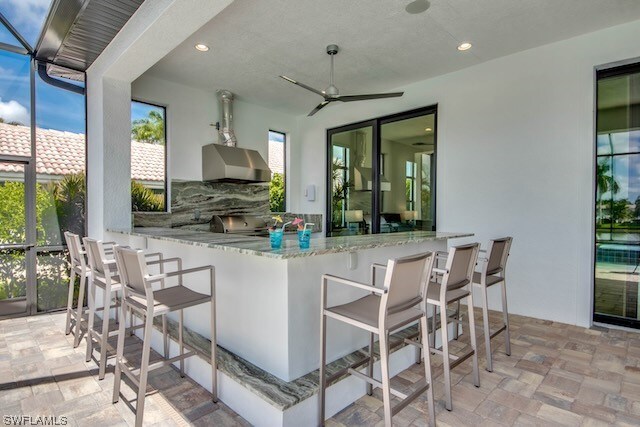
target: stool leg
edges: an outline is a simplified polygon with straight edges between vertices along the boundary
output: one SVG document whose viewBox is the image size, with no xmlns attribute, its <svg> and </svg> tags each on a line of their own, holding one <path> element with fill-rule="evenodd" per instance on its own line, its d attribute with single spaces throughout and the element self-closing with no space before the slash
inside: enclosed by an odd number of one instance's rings
<svg viewBox="0 0 640 427">
<path fill-rule="evenodd" d="M 420 347 L 416 346 L 416 364 L 420 365 L 422 360 L 422 347 Z M 421 338 L 423 333 L 422 330 L 422 322 L 418 322 L 418 334 L 417 341 L 421 343 Z"/>
<path fill-rule="evenodd" d="M 71 331 L 71 313 L 73 309 L 72 305 L 73 303 L 73 298 L 75 287 L 75 280 L 76 274 L 75 270 L 72 265 L 70 271 L 70 276 L 68 294 L 67 309 L 65 331 L 65 335 L 69 335 Z"/>
<path fill-rule="evenodd" d="M 99 373 L 98 379 L 100 380 L 104 379 L 106 368 L 107 352 L 107 348 L 109 332 L 110 315 L 111 295 L 111 286 L 109 284 L 105 286 L 103 300 L 103 314 L 102 333 L 100 339 L 100 350 Z"/>
<path fill-rule="evenodd" d="M 320 347 L 321 351 L 320 359 L 319 380 L 319 400 L 320 408 L 319 412 L 320 420 L 319 425 L 323 426 L 325 419 L 325 399 L 326 375 L 325 371 L 326 367 L 325 365 L 326 361 L 326 317 L 323 312 L 321 315 L 321 329 L 320 333 L 321 337 L 321 343 Z"/>
<path fill-rule="evenodd" d="M 374 333 L 370 333 L 369 352 L 369 359 L 367 369 L 367 375 L 372 378 L 373 378 L 374 353 Z M 372 396 L 373 392 L 373 388 L 372 384 L 367 382 L 367 395 Z"/>
<path fill-rule="evenodd" d="M 483 328 L 485 344 L 486 356 L 486 371 L 493 372 L 492 363 L 491 336 L 488 312 L 488 290 L 485 285 L 481 285 L 482 300 L 483 322 L 484 323 Z"/>
<path fill-rule="evenodd" d="M 473 295 L 472 291 L 467 297 L 468 311 L 468 315 L 470 334 L 470 340 L 473 353 L 472 360 L 473 358 L 473 370 L 474 384 L 476 387 L 480 387 L 480 383 L 478 363 L 478 355 L 476 339 L 475 320 L 474 312 Z"/>
<path fill-rule="evenodd" d="M 181 357 L 179 362 L 180 370 L 180 374 L 183 379 L 185 377 L 184 368 L 184 360 L 183 356 L 184 354 L 183 331 L 184 314 L 184 310 L 180 310 L 179 319 L 179 349 L 180 355 Z"/>
<path fill-rule="evenodd" d="M 217 349 L 216 326 L 216 315 L 215 292 L 215 282 L 214 273 L 212 270 L 211 275 L 211 297 L 211 321 L 210 319 L 211 327 L 211 356 L 212 378 L 212 386 L 213 402 L 218 402 L 217 385 Z"/>
<path fill-rule="evenodd" d="M 86 352 L 86 362 L 89 362 L 91 359 L 93 348 L 93 334 L 95 310 L 95 286 L 92 279 L 88 285 L 88 324 L 86 338 L 87 343 Z"/>
<path fill-rule="evenodd" d="M 125 328 L 125 322 L 121 322 L 119 325 L 119 330 L 117 342 L 114 379 L 113 395 L 112 402 L 117 403 L 119 399 L 120 390 L 122 362 L 124 350 Z M 121 312 L 121 317 L 125 315 L 127 307 L 123 296 L 120 308 Z M 126 365 L 124 368 L 127 369 Z"/>
<path fill-rule="evenodd" d="M 431 347 L 434 348 L 436 347 L 436 336 L 435 336 L 437 328 L 437 306 L 433 304 L 433 310 L 431 319 L 432 321 L 432 326 L 430 338 L 431 338 Z"/>
<path fill-rule="evenodd" d="M 162 321 L 163 344 L 164 355 L 165 359 L 169 359 L 169 339 L 167 331 L 167 319 L 165 314 L 161 315 Z"/>
<path fill-rule="evenodd" d="M 452 411 L 452 406 L 450 363 L 448 341 L 449 341 L 448 334 L 448 327 L 447 325 L 448 317 L 446 313 L 446 303 L 442 300 L 441 303 L 440 309 L 441 327 L 442 353 L 443 359 L 444 381 L 445 389 L 445 396 L 446 400 L 445 405 L 447 410 Z"/>
<path fill-rule="evenodd" d="M 459 328 L 460 322 L 459 324 L 460 314 L 460 301 L 459 299 L 456 303 L 456 311 L 454 316 L 455 320 L 455 327 L 453 333 L 453 338 L 454 340 L 458 340 L 459 336 Z"/>
<path fill-rule="evenodd" d="M 82 318 L 83 313 L 84 309 L 83 307 L 84 301 L 84 296 L 87 280 L 87 276 L 85 271 L 83 269 L 80 279 L 80 286 L 78 299 L 77 304 L 75 332 L 74 343 L 74 348 L 78 347 L 80 338 Z"/>
<path fill-rule="evenodd" d="M 502 286 L 502 298 L 503 318 L 504 324 L 506 328 L 505 331 L 505 350 L 507 355 L 509 356 L 511 355 L 510 336 L 510 328 L 509 323 L 507 303 L 506 286 L 506 278 L 503 277 Z"/>
<path fill-rule="evenodd" d="M 381 367 L 381 373 L 383 397 L 384 415 L 385 427 L 391 427 L 392 423 L 391 399 L 390 386 L 389 366 L 388 343 L 388 333 L 385 331 L 380 331 L 379 338 L 379 347 Z"/>
<path fill-rule="evenodd" d="M 153 313 L 151 310 L 147 310 L 145 321 L 142 356 L 139 380 L 139 387 L 137 395 L 136 415 L 135 424 L 136 427 L 141 427 L 143 420 L 148 373 L 148 369 L 150 353 L 150 342 L 152 338 Z"/>
<path fill-rule="evenodd" d="M 429 423 L 431 426 L 435 426 L 435 410 L 432 375 L 429 342 L 429 334 L 427 324 L 427 317 L 425 311 L 425 316 L 421 318 L 421 334 L 422 346 L 423 346 L 425 377 L 429 385 L 427 392 L 428 407 L 429 413 Z"/>
</svg>

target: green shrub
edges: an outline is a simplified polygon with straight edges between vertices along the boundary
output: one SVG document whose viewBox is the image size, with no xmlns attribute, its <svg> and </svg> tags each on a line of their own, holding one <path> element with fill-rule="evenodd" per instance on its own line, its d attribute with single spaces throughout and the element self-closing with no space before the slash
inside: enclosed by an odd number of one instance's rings
<svg viewBox="0 0 640 427">
<path fill-rule="evenodd" d="M 285 212 L 285 189 L 284 178 L 283 174 L 279 173 L 273 173 L 272 178 L 269 185 L 269 194 L 270 212 Z"/>
<path fill-rule="evenodd" d="M 160 212 L 164 211 L 164 196 L 161 194 L 155 194 L 152 190 L 140 183 L 132 180 L 131 187 L 132 211 L 145 212 Z"/>
</svg>

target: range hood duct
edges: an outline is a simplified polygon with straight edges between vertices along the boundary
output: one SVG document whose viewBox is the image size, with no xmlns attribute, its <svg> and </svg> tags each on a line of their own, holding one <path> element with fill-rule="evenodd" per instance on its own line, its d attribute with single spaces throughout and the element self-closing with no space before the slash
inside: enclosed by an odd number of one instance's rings
<svg viewBox="0 0 640 427">
<path fill-rule="evenodd" d="M 224 182 L 269 182 L 271 178 L 271 172 L 266 162 L 256 150 L 238 148 L 232 123 L 233 119 L 232 109 L 233 95 L 229 90 L 219 91 L 221 118 L 218 131 L 218 143 L 202 146 L 202 165 L 203 181 Z"/>
</svg>

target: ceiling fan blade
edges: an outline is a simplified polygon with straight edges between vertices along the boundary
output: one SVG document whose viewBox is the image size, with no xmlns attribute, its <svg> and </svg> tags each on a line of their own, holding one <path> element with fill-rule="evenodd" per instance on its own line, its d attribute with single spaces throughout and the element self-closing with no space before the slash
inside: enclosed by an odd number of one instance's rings
<svg viewBox="0 0 640 427">
<path fill-rule="evenodd" d="M 356 95 L 342 95 L 336 96 L 336 99 L 340 101 L 347 102 L 356 101 L 378 99 L 386 98 L 401 97 L 405 92 L 394 92 L 392 93 L 366 94 Z"/>
<path fill-rule="evenodd" d="M 303 88 L 319 95 L 323 97 L 326 95 L 319 90 L 318 90 L 299 82 L 288 77 L 283 75 L 280 75 L 281 78 L 289 82 L 299 86 Z"/>
<path fill-rule="evenodd" d="M 332 101 L 324 101 L 321 103 L 312 110 L 308 115 L 308 116 L 312 116 L 327 105 Z"/>
</svg>

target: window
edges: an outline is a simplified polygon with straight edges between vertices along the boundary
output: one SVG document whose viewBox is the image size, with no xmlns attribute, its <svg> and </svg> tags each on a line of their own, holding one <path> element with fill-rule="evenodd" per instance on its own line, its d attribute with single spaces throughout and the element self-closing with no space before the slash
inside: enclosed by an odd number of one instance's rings
<svg viewBox="0 0 640 427">
<path fill-rule="evenodd" d="M 597 75 L 597 98 L 595 178 L 596 193 L 594 210 L 595 222 L 594 309 L 594 321 L 615 324 L 640 329 L 640 311 L 638 285 L 638 274 L 640 259 L 640 113 L 637 106 L 640 95 L 640 63 L 599 71 Z"/>
<path fill-rule="evenodd" d="M 131 113 L 132 121 L 131 144 L 131 177 L 132 211 L 151 212 L 161 212 L 166 210 L 167 202 L 166 157 L 166 111 L 165 107 L 137 101 L 132 101 Z"/>
<path fill-rule="evenodd" d="M 286 212 L 286 161 L 285 157 L 286 137 L 284 133 L 270 130 L 268 134 L 269 151 L 268 160 L 270 169 L 272 173 L 272 177 L 269 187 L 269 202 L 271 212 Z"/>
<path fill-rule="evenodd" d="M 435 231 L 435 179 L 437 106 L 432 106 L 327 130 L 327 204 L 326 227 L 328 236 L 399 232 L 417 230 Z"/>
</svg>

